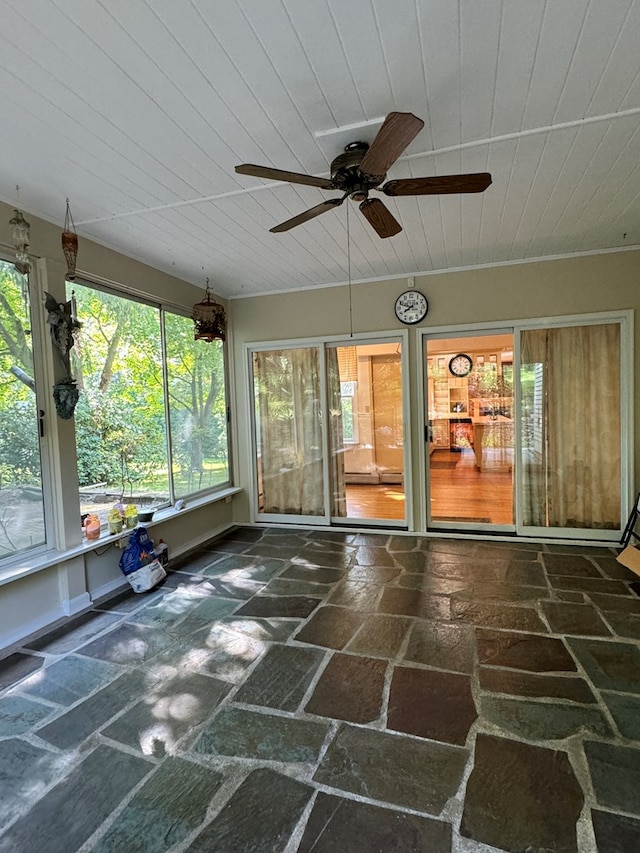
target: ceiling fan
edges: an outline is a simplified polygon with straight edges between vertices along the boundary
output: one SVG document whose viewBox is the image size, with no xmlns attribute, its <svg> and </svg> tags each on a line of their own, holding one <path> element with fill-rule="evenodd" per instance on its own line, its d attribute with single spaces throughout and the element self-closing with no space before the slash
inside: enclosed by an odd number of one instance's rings
<svg viewBox="0 0 640 853">
<path fill-rule="evenodd" d="M 286 231 L 342 204 L 347 197 L 360 203 L 359 209 L 381 238 L 391 237 L 402 230 L 399 223 L 380 199 L 369 197 L 370 190 L 375 190 L 389 196 L 425 195 L 482 192 L 492 183 L 490 173 L 477 173 L 391 180 L 381 186 L 389 169 L 422 129 L 424 122 L 411 113 L 391 112 L 386 118 L 370 146 L 364 142 L 353 142 L 345 147 L 344 152 L 331 162 L 331 179 L 251 164 L 236 165 L 235 172 L 242 174 L 317 187 L 322 189 L 343 191 L 342 197 L 327 200 L 270 229 L 274 233 Z"/>
</svg>

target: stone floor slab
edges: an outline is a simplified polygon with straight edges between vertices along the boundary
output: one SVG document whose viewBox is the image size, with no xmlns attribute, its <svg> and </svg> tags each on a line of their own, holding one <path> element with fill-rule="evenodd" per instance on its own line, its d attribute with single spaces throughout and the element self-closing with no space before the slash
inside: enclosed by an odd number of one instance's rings
<svg viewBox="0 0 640 853">
<path fill-rule="evenodd" d="M 566 753 L 479 733 L 476 741 L 474 767 L 468 780 L 460 831 L 463 836 L 509 851 L 552 850 L 556 853 L 578 853 L 576 827 L 584 802 L 583 793 L 576 779 Z"/>
<path fill-rule="evenodd" d="M 67 706 L 86 696 L 123 672 L 119 667 L 99 660 L 72 654 L 57 661 L 27 678 L 22 684 L 20 689 L 29 695 L 62 705 Z"/>
<path fill-rule="evenodd" d="M 383 589 L 383 585 L 376 581 L 354 580 L 349 578 L 340 582 L 334 589 L 327 600 L 330 604 L 367 612 L 374 611 Z"/>
<path fill-rule="evenodd" d="M 155 687 L 147 689 L 143 698 L 103 730 L 103 734 L 113 740 L 139 750 L 146 756 L 162 757 L 166 754 L 174 754 L 181 738 L 190 732 L 214 712 L 217 706 L 230 690 L 230 685 L 218 679 L 198 674 L 185 673 L 158 683 Z"/>
<path fill-rule="evenodd" d="M 394 734 L 344 725 L 338 732 L 325 754 L 313 778 L 318 783 L 372 799 L 439 816 L 447 801 L 457 792 L 468 756 L 467 750 L 459 747 L 422 741 Z"/>
<path fill-rule="evenodd" d="M 492 696 L 484 696 L 481 700 L 481 711 L 483 719 L 505 732 L 530 741 L 545 741 L 562 740 L 577 734 L 583 734 L 588 731 L 597 736 L 607 737 L 613 733 L 605 715 L 597 707 L 586 708 L 574 705 L 543 702 Z"/>
<path fill-rule="evenodd" d="M 118 623 L 122 619 L 118 614 L 90 611 L 82 615 L 75 617 L 49 633 L 37 639 L 31 641 L 24 646 L 32 650 L 41 651 L 47 654 L 65 654 L 76 649 L 101 632 Z"/>
<path fill-rule="evenodd" d="M 637 645 L 626 643 L 576 639 L 571 638 L 567 641 L 583 666 L 594 685 L 599 688 L 631 693 L 640 693 L 640 650 Z"/>
<path fill-rule="evenodd" d="M 344 570 L 332 568 L 294 564 L 285 569 L 282 573 L 280 577 L 293 580 L 307 581 L 315 583 L 326 584 L 336 584 L 344 575 Z"/>
<path fill-rule="evenodd" d="M 274 645 L 265 655 L 234 697 L 237 702 L 269 707 L 292 712 L 298 708 L 324 656 L 322 650 L 311 648 L 301 648 L 290 646 Z"/>
<path fill-rule="evenodd" d="M 408 630 L 412 623 L 411 618 L 371 614 L 365 616 L 362 626 L 346 647 L 346 651 L 377 657 L 382 657 L 391 659 L 396 658 L 398 654 Z"/>
<path fill-rule="evenodd" d="M 241 635 L 265 642 L 284 642 L 292 635 L 300 623 L 294 620 L 266 619 L 231 615 L 220 620 L 220 624 Z"/>
<path fill-rule="evenodd" d="M 604 614 L 605 620 L 619 637 L 640 640 L 640 615 L 610 612 Z"/>
<path fill-rule="evenodd" d="M 488 602 L 464 601 L 453 600 L 451 604 L 451 619 L 475 625 L 510 630 L 519 630 L 538 633 L 548 633 L 548 629 L 542 621 L 533 607 L 510 605 Z"/>
<path fill-rule="evenodd" d="M 327 605 L 316 610 L 314 614 L 298 632 L 294 635 L 294 639 L 301 642 L 333 649 L 342 649 L 352 638 L 363 623 L 365 617 L 362 613 L 342 607 Z"/>
<path fill-rule="evenodd" d="M 306 712 L 320 716 L 360 723 L 367 723 L 377 719 L 381 714 L 385 675 L 387 667 L 386 661 L 372 658 L 337 653 L 333 655 L 318 681 L 311 697 L 304 708 Z"/>
<path fill-rule="evenodd" d="M 431 853 L 451 853 L 451 828 L 450 824 L 412 814 L 405 813 L 320 792 L 317 797 L 297 853 L 362 853 L 366 851 L 383 851 L 387 853 L 406 853 L 410 851 L 427 851 Z"/>
<path fill-rule="evenodd" d="M 75 748 L 95 731 L 107 722 L 133 700 L 144 693 L 148 684 L 142 672 L 135 671 L 124 674 L 71 709 L 37 731 L 38 736 L 61 749 Z"/>
<path fill-rule="evenodd" d="M 603 621 L 595 607 L 589 604 L 574 604 L 562 602 L 543 601 L 542 607 L 552 632 L 578 636 L 611 636 L 611 632 Z"/>
<path fill-rule="evenodd" d="M 584 748 L 595 793 L 598 804 L 608 809 L 625 811 L 635 816 L 640 816 L 640 749 L 596 741 L 585 741 Z"/>
<path fill-rule="evenodd" d="M 593 809 L 591 813 L 598 853 L 628 853 L 640 850 L 640 821 L 627 816 L 614 814 Z"/>
<path fill-rule="evenodd" d="M 0 741 L 0 830 L 19 815 L 28 804 L 34 804 L 41 797 L 48 786 L 57 778 L 64 774 L 65 758 L 61 755 L 34 745 L 26 740 L 13 738 Z"/>
<path fill-rule="evenodd" d="M 307 785 L 268 769 L 259 769 L 251 772 L 220 812 L 186 849 L 192 853 L 210 853 L 214 851 L 242 852 L 257 851 L 280 853 L 284 850 L 291 835 L 313 793 L 313 789 Z"/>
<path fill-rule="evenodd" d="M 113 827 L 95 844 L 91 846 L 92 853 L 113 853 L 117 851 L 135 851 L 139 853 L 159 853 L 182 841 L 203 823 L 209 803 L 224 781 L 223 774 L 177 757 L 169 757 L 134 796 L 121 813 Z"/>
<path fill-rule="evenodd" d="M 543 553 L 542 560 L 549 576 L 556 575 L 580 577 L 586 577 L 601 578 L 602 576 L 599 571 L 590 560 L 584 556 L 576 555 Z"/>
<path fill-rule="evenodd" d="M 265 557 L 258 555 L 251 556 L 241 555 L 233 555 L 225 558 L 208 566 L 202 573 L 207 578 L 222 577 L 231 573 L 237 577 L 260 582 L 267 582 L 282 570 L 287 563 L 283 560 Z"/>
<path fill-rule="evenodd" d="M 530 634 L 502 631 L 495 631 L 478 628 L 476 634 L 479 664 L 520 669 L 532 672 L 571 672 L 577 669 L 575 662 L 561 639 Z"/>
<path fill-rule="evenodd" d="M 108 632 L 97 639 L 79 648 L 78 653 L 110 662 L 125 665 L 135 665 L 147 662 L 162 651 L 170 647 L 172 643 L 172 637 L 165 631 L 151 627 L 125 623 Z"/>
<path fill-rule="evenodd" d="M 327 734 L 328 726 L 314 721 L 254 712 L 246 709 L 231 706 L 223 709 L 205 729 L 193 747 L 194 752 L 202 754 L 216 754 L 290 763 L 316 762 Z"/>
<path fill-rule="evenodd" d="M 418 620 L 413 627 L 404 658 L 409 661 L 443 669 L 469 674 L 473 671 L 475 656 L 475 642 L 473 628 L 469 625 Z"/>
<path fill-rule="evenodd" d="M 429 594 L 416 589 L 387 587 L 384 590 L 377 608 L 378 612 L 390 614 L 411 616 L 448 621 L 451 617 L 451 600 L 446 596 Z"/>
<path fill-rule="evenodd" d="M 289 618 L 307 618 L 321 602 L 321 598 L 302 596 L 290 596 L 282 598 L 277 596 L 264 596 L 255 597 L 238 609 L 236 613 L 240 615 L 263 617 L 268 618 L 272 617 Z"/>
<path fill-rule="evenodd" d="M 624 738 L 640 742 L 640 696 L 633 696 L 606 691 L 601 691 L 601 695 L 609 710 L 619 731 Z"/>
<path fill-rule="evenodd" d="M 451 744 L 464 745 L 471 727 L 477 717 L 477 713 L 471 690 L 470 678 L 466 675 L 400 666 L 395 666 L 388 700 L 387 725 L 389 729 Z"/>
<path fill-rule="evenodd" d="M 100 745 L 62 781 L 42 797 L 27 814 L 17 820 L 0 839 L 0 853 L 16 853 L 20 851 L 37 851 L 46 849 L 47 853 L 69 853 L 76 850 L 87 840 L 134 786 L 152 769 L 153 765 L 143 759 L 113 749 L 105 745 Z"/>
<path fill-rule="evenodd" d="M 628 596 L 630 593 L 628 586 L 624 583 L 616 580 L 601 578 L 587 578 L 568 576 L 550 576 L 550 583 L 553 588 L 561 590 L 582 592 L 592 594 L 598 594 Z"/>
<path fill-rule="evenodd" d="M 35 671 L 39 670 L 45 663 L 44 658 L 34 655 L 25 654 L 16 652 L 0 660 L 0 690 L 1 690 L 18 683 Z"/>
<path fill-rule="evenodd" d="M 25 733 L 54 713 L 54 709 L 50 706 L 34 701 L 23 696 L 9 695 L 0 699 L 0 738 L 20 735 Z"/>
<path fill-rule="evenodd" d="M 219 622 L 214 622 L 192 632 L 185 638 L 180 639 L 169 649 L 158 656 L 154 662 L 154 668 L 170 667 L 173 671 L 196 672 L 211 675 L 234 684 L 240 683 L 249 668 L 267 649 L 266 642 L 258 640 L 229 628 Z"/>
<path fill-rule="evenodd" d="M 589 597 L 592 603 L 604 614 L 610 612 L 622 614 L 633 614 L 640 617 L 640 599 L 633 595 L 613 595 L 594 592 L 590 592 Z"/>
<path fill-rule="evenodd" d="M 587 704 L 597 702 L 596 698 L 590 687 L 584 679 L 578 677 L 549 675 L 541 675 L 520 671 L 481 666 L 478 671 L 479 689 L 493 693 L 500 693 L 532 698 L 552 698 Z"/>
<path fill-rule="evenodd" d="M 330 587 L 316 582 L 305 580 L 298 580 L 282 577 L 276 577 L 270 581 L 264 587 L 262 591 L 264 595 L 275 596 L 273 595 L 291 596 L 295 595 L 322 598 L 329 592 Z"/>
</svg>

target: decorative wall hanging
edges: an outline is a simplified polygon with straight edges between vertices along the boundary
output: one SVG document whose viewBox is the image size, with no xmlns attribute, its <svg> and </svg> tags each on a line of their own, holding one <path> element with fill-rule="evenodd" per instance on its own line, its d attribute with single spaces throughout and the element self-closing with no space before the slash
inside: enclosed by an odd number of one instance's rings
<svg viewBox="0 0 640 853">
<path fill-rule="evenodd" d="M 15 267 L 17 271 L 23 275 L 27 275 L 30 271 L 30 262 L 28 253 L 30 242 L 30 224 L 24 217 L 22 213 L 19 209 L 14 209 L 14 216 L 10 219 L 9 223 L 12 227 L 12 233 L 15 252 Z"/>
<path fill-rule="evenodd" d="M 207 278 L 205 299 L 193 306 L 192 318 L 195 325 L 194 339 L 209 342 L 218 339 L 224 341 L 226 337 L 226 315 L 224 307 L 212 298 L 209 285 L 209 278 Z"/>
<path fill-rule="evenodd" d="M 71 213 L 69 200 L 67 197 L 66 202 L 66 209 L 64 229 L 62 233 L 62 246 L 67 266 L 66 280 L 74 281 L 76 276 L 76 262 L 78 251 L 78 239 L 73 218 Z"/>
<path fill-rule="evenodd" d="M 70 351 L 74 344 L 74 335 L 81 326 L 75 316 L 75 301 L 74 297 L 66 303 L 59 303 L 50 293 L 45 293 L 46 298 L 45 307 L 48 313 L 47 319 L 50 329 L 52 341 L 59 355 L 67 375 L 53 386 L 53 395 L 57 413 L 63 419 L 69 419 L 73 414 L 79 398 L 79 391 L 70 371 Z"/>
</svg>

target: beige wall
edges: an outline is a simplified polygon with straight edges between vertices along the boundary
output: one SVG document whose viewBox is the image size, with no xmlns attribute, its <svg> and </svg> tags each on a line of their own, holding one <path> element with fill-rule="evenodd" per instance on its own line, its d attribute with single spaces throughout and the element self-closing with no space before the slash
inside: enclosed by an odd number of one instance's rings
<svg viewBox="0 0 640 853">
<path fill-rule="evenodd" d="M 640 251 L 629 251 L 416 277 L 414 286 L 428 297 L 430 308 L 427 318 L 419 328 L 435 332 L 441 327 L 481 323 L 489 327 L 495 322 L 640 308 Z M 250 486 L 249 424 L 251 416 L 247 409 L 245 343 L 349 334 L 348 290 L 345 286 L 301 291 L 296 293 L 232 300 L 230 307 L 233 324 L 234 356 L 237 380 L 239 469 L 237 473 L 241 485 Z M 404 328 L 395 318 L 393 308 L 396 297 L 407 288 L 407 279 L 401 279 L 352 285 L 354 333 L 395 332 Z M 417 449 L 422 439 L 423 414 L 417 410 L 420 377 L 416 370 L 418 331 L 410 331 L 410 383 L 412 398 L 412 444 Z M 635 329 L 635 419 L 640 418 L 640 395 L 638 385 L 640 374 L 640 329 Z M 239 520 L 249 520 L 249 501 L 246 492 L 234 507 Z M 418 507 L 420 483 L 414 483 L 414 506 Z M 637 459 L 634 483 L 640 483 L 640 472 Z M 420 529 L 420 519 L 415 517 L 415 528 Z"/>
</svg>

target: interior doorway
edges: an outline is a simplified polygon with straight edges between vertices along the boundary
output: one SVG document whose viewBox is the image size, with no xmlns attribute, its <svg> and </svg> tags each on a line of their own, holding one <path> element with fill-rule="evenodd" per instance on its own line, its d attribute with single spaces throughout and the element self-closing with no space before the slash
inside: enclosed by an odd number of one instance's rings
<svg viewBox="0 0 640 853">
<path fill-rule="evenodd" d="M 428 525 L 434 529 L 484 529 L 488 527 L 506 531 L 515 529 L 514 484 L 514 416 L 513 365 L 514 337 L 512 331 L 463 337 L 429 338 L 426 345 L 427 415 Z"/>
</svg>

